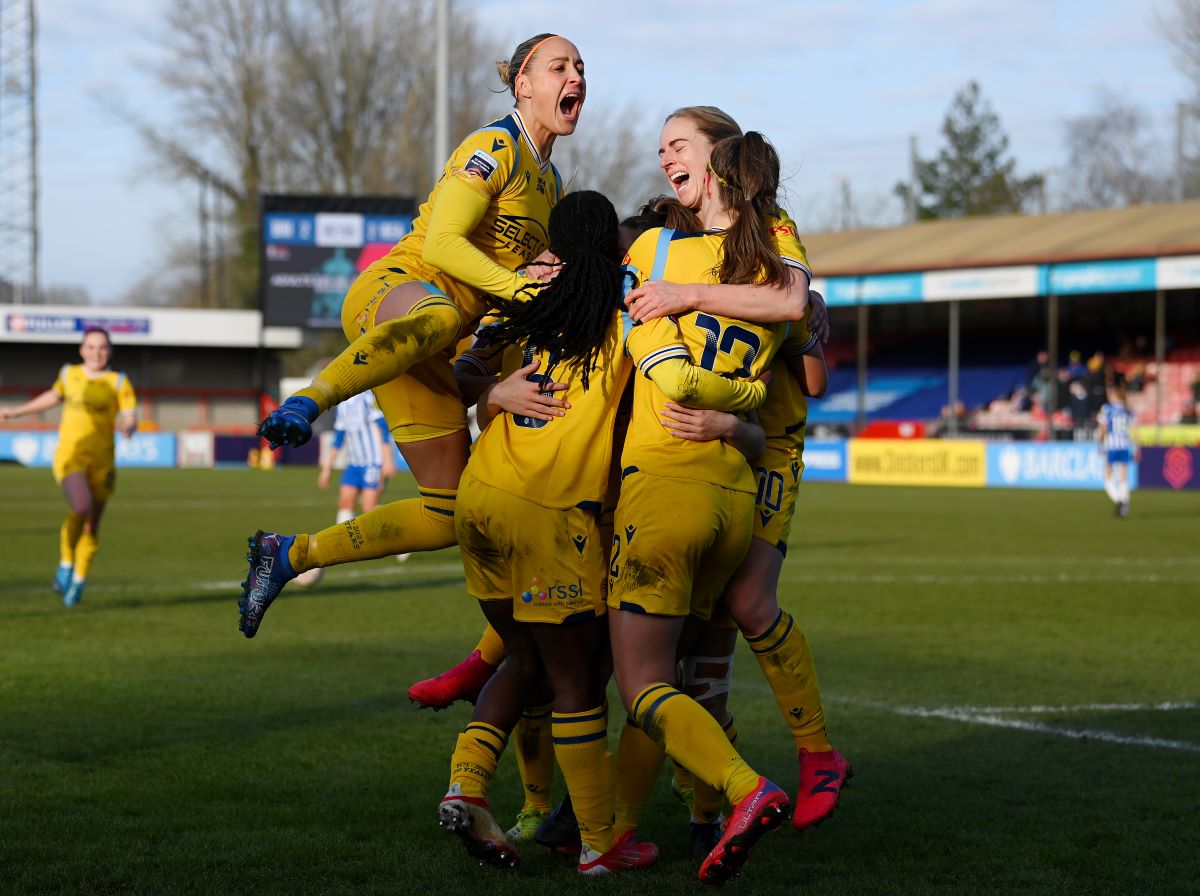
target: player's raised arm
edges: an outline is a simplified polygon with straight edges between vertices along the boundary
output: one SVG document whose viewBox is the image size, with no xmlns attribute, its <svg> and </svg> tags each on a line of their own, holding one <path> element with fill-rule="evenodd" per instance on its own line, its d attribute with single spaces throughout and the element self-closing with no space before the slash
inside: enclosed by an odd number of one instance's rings
<svg viewBox="0 0 1200 896">
<path fill-rule="evenodd" d="M 14 419 L 50 409 L 63 402 L 63 396 L 55 388 L 51 388 L 32 399 L 20 405 L 9 407 L 0 407 L 0 419 Z"/>
</svg>

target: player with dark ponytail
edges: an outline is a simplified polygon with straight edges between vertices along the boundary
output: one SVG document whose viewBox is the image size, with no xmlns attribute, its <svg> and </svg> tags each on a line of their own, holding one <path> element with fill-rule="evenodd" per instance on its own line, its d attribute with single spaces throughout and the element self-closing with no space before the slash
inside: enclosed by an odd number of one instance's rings
<svg viewBox="0 0 1200 896">
<path fill-rule="evenodd" d="M 717 885 L 737 873 L 760 834 L 779 825 L 791 807 L 782 789 L 757 774 L 733 749 L 719 723 L 691 697 L 676 687 L 675 657 L 689 646 L 683 622 L 689 617 L 709 619 L 731 573 L 744 559 L 752 536 L 756 482 L 744 455 L 723 441 L 689 441 L 676 438 L 661 424 L 668 400 L 649 380 L 635 379 L 633 415 L 620 463 L 625 472 L 616 513 L 609 600 L 614 667 L 622 702 L 637 726 L 702 781 L 724 793 L 734 807 L 723 834 L 700 868 L 700 881 Z M 627 261 L 641 282 L 649 279 L 688 283 L 771 284 L 787 277 L 764 210 L 775 209 L 780 164 L 773 148 L 757 133 L 721 140 L 698 176 L 700 234 L 650 230 L 631 247 Z M 642 329 L 674 328 L 704 368 L 735 379 L 757 377 L 765 371 L 785 338 L 786 328 L 694 312 L 644 323 Z M 636 355 L 641 370 L 654 360 Z"/>
</svg>

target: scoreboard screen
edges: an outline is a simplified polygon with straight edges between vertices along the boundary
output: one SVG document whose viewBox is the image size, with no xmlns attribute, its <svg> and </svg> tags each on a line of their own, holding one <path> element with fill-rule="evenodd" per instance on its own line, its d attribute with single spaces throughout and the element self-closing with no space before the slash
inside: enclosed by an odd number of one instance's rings
<svg viewBox="0 0 1200 896">
<path fill-rule="evenodd" d="M 261 300 L 265 326 L 316 329 L 341 329 L 340 312 L 343 297 L 359 273 L 390 250 L 410 230 L 417 205 L 412 197 L 263 195 L 262 204 Z"/>
</svg>

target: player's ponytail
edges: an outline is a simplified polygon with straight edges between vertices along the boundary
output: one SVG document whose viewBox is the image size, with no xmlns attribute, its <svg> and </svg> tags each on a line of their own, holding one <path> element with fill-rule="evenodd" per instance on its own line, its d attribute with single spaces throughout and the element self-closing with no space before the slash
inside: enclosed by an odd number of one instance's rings
<svg viewBox="0 0 1200 896">
<path fill-rule="evenodd" d="M 560 363 L 579 373 L 585 389 L 616 310 L 621 304 L 626 271 L 621 264 L 617 241 L 618 219 L 612 204 L 604 195 L 594 191 L 580 191 L 567 194 L 554 208 L 549 219 L 550 250 L 562 261 L 558 276 L 525 300 L 496 300 L 501 319 L 487 329 L 488 343 L 501 345 L 523 342 L 551 354 L 551 367 L 543 373 L 552 377 L 551 370 Z"/>
<path fill-rule="evenodd" d="M 788 275 L 766 224 L 766 217 L 776 212 L 780 165 L 776 151 L 760 132 L 750 131 L 744 135 L 725 138 L 712 149 L 709 167 L 718 184 L 718 198 L 733 220 L 725 236 L 718 273 L 720 282 L 738 284 L 758 283 L 780 286 L 786 284 Z"/>
</svg>

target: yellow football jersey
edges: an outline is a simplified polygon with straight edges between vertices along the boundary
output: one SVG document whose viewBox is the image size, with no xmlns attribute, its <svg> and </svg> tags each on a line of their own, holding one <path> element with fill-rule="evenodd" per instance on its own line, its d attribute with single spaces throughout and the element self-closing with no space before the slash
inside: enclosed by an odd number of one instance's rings
<svg viewBox="0 0 1200 896">
<path fill-rule="evenodd" d="M 769 446 L 802 448 L 803 444 L 808 405 L 799 383 L 788 368 L 787 358 L 803 354 L 814 346 L 817 338 L 809 333 L 806 322 L 793 325 L 770 368 L 772 375 L 766 400 L 757 412 Z"/>
<path fill-rule="evenodd" d="M 111 463 L 114 456 L 115 421 L 118 413 L 136 410 L 136 396 L 128 379 L 123 373 L 109 370 L 90 377 L 83 364 L 63 365 L 53 386 L 54 390 L 63 397 L 64 403 L 56 452 L 58 458 L 86 455 L 99 461 Z"/>
<path fill-rule="evenodd" d="M 767 225 L 776 244 L 781 259 L 786 265 L 802 270 L 811 282 L 812 273 L 803 244 L 799 240 L 797 226 L 785 210 L 779 208 L 777 217 L 767 219 Z"/>
<path fill-rule="evenodd" d="M 614 421 L 633 365 L 624 350 L 625 337 L 633 323 L 622 313 L 616 311 L 593 368 L 589 373 L 589 387 L 585 392 L 580 374 L 556 365 L 548 353 L 529 346 L 509 346 L 500 353 L 486 349 L 486 331 L 481 332 L 481 342 L 458 362 L 472 364 L 482 371 L 507 375 L 539 358 L 541 363 L 533 379 L 566 383 L 569 388 L 555 395 L 571 404 L 565 416 L 548 421 L 507 414 L 497 415 L 483 431 L 473 447 L 468 470 L 482 482 L 547 507 L 563 509 L 583 504 L 594 504 L 597 511 L 606 495 L 610 470 Z"/>
<path fill-rule="evenodd" d="M 656 364 L 671 357 L 688 357 L 698 366 L 735 379 L 756 379 L 770 364 L 787 333 L 787 325 L 762 325 L 693 311 L 674 320 L 664 318 L 644 323 L 631 331 L 626 344 L 640 372 L 644 374 Z M 756 482 L 744 456 L 735 448 L 721 441 L 695 442 L 674 438 L 660 422 L 667 398 L 646 376 L 635 378 L 633 416 L 622 457 L 622 467 L 665 476 L 695 479 L 754 494 Z M 714 283 L 724 238 L 722 231 L 686 235 L 665 229 L 653 229 L 640 236 L 630 249 L 626 262 L 639 284 L 648 278 L 687 283 Z"/>
<path fill-rule="evenodd" d="M 429 282 L 445 292 L 462 310 L 466 321 L 471 325 L 489 309 L 490 297 L 422 261 L 422 255 L 429 218 L 443 184 L 451 177 L 468 174 L 473 187 L 486 193 L 491 201 L 483 218 L 467 237 L 473 246 L 498 265 L 513 272 L 528 263 L 548 247 L 548 223 L 550 212 L 564 193 L 559 172 L 548 160 L 542 160 L 526 132 L 520 116 L 516 111 L 469 135 L 452 154 L 437 185 L 420 208 L 411 232 L 363 274 L 391 269 L 406 273 L 414 279 Z"/>
</svg>

